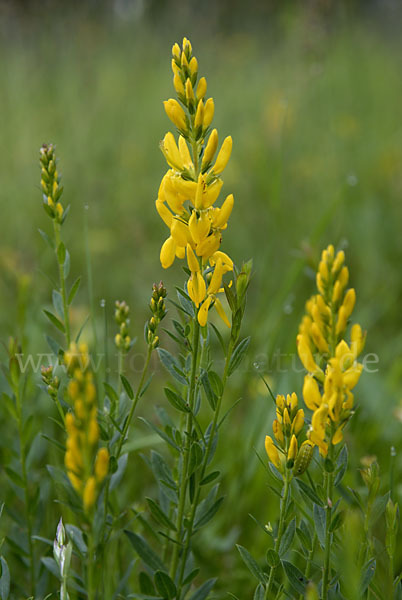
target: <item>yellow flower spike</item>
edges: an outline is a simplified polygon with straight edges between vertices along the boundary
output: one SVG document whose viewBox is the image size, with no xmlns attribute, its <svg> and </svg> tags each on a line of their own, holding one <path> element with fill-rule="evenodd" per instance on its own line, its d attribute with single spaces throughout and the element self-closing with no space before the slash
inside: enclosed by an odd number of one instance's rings
<svg viewBox="0 0 402 600">
<path fill-rule="evenodd" d="M 196 91 L 196 95 L 198 100 L 202 99 L 205 97 L 207 89 L 207 83 L 205 77 L 201 77 L 198 83 Z"/>
<path fill-rule="evenodd" d="M 74 415 L 70 412 L 68 412 L 65 417 L 65 425 L 67 433 L 71 435 L 75 430 L 75 419 Z"/>
<path fill-rule="evenodd" d="M 175 242 L 177 246 L 185 247 L 189 241 L 189 232 L 188 225 L 178 218 L 176 216 L 173 220 L 171 227 L 171 236 Z"/>
<path fill-rule="evenodd" d="M 72 471 L 68 471 L 67 474 L 70 481 L 74 489 L 78 494 L 82 494 L 83 483 L 79 477 Z"/>
<path fill-rule="evenodd" d="M 285 427 L 290 429 L 291 423 L 291 422 L 288 410 L 286 407 L 283 411 L 282 420 L 283 418 L 283 424 Z"/>
<path fill-rule="evenodd" d="M 180 68 L 177 64 L 175 59 L 173 58 L 172 57 L 171 64 L 172 70 L 174 75 L 180 75 Z M 183 89 L 184 91 L 184 87 L 183 85 Z"/>
<path fill-rule="evenodd" d="M 183 52 L 185 52 L 188 57 L 190 57 L 192 53 L 192 46 L 190 41 L 187 37 L 183 37 L 182 48 L 183 48 Z"/>
<path fill-rule="evenodd" d="M 166 269 L 170 267 L 173 263 L 175 258 L 176 250 L 176 243 L 171 235 L 163 244 L 160 253 L 160 261 L 163 268 Z"/>
<path fill-rule="evenodd" d="M 204 119 L 204 111 L 205 113 L 204 105 L 202 100 L 200 100 L 198 104 L 194 121 L 194 126 L 196 129 L 200 127 L 202 127 Z"/>
<path fill-rule="evenodd" d="M 363 368 L 363 364 L 357 363 L 347 370 L 343 375 L 343 382 L 346 387 L 350 390 L 354 388 L 357 384 L 360 378 Z"/>
<path fill-rule="evenodd" d="M 321 406 L 322 398 L 320 393 L 318 384 L 312 375 L 308 374 L 304 378 L 303 393 L 303 398 L 306 405 L 310 410 L 314 411 Z"/>
<path fill-rule="evenodd" d="M 341 271 L 338 277 L 338 280 L 342 289 L 343 290 L 346 286 L 349 280 L 349 272 L 348 267 L 344 266 L 341 270 Z"/>
<path fill-rule="evenodd" d="M 170 131 L 165 136 L 161 144 L 161 149 L 169 165 L 173 168 L 181 171 L 184 167 L 181 160 L 180 154 L 173 135 Z"/>
<path fill-rule="evenodd" d="M 200 269 L 199 261 L 197 259 L 190 245 L 188 243 L 187 245 L 187 261 L 189 270 L 193 273 L 198 272 Z"/>
<path fill-rule="evenodd" d="M 282 413 L 285 407 L 285 403 L 286 404 L 284 395 L 278 394 L 276 397 L 276 407 L 278 412 Z"/>
<path fill-rule="evenodd" d="M 213 254 L 217 251 L 221 243 L 221 235 L 217 232 L 207 237 L 207 238 L 197 245 L 196 250 L 197 255 L 205 260 L 206 260 Z"/>
<path fill-rule="evenodd" d="M 324 284 L 323 278 L 322 277 L 320 273 L 317 273 L 316 276 L 316 284 L 318 291 L 319 289 L 320 294 L 325 295 L 325 291 L 326 287 Z"/>
<path fill-rule="evenodd" d="M 292 431 L 296 436 L 302 431 L 304 424 L 304 410 L 300 408 L 297 412 L 292 424 Z"/>
<path fill-rule="evenodd" d="M 91 476 L 86 483 L 83 494 L 83 500 L 84 508 L 85 512 L 90 512 L 94 505 L 96 500 L 96 481 L 95 477 Z"/>
<path fill-rule="evenodd" d="M 168 100 L 163 102 L 165 109 L 166 113 L 169 118 L 178 129 L 182 131 L 187 131 L 188 127 L 185 113 L 183 109 L 180 105 L 177 100 L 173 99 Z"/>
<path fill-rule="evenodd" d="M 339 251 L 337 254 L 335 259 L 333 263 L 331 271 L 333 275 L 336 275 L 343 265 L 345 260 L 345 256 L 344 251 Z"/>
<path fill-rule="evenodd" d="M 222 187 L 223 183 L 222 179 L 216 179 L 213 183 L 206 187 L 202 200 L 202 206 L 205 210 L 210 207 L 214 204 L 218 197 Z"/>
<path fill-rule="evenodd" d="M 219 299 L 216 296 L 215 299 L 214 306 L 219 316 L 226 326 L 229 328 L 231 327 L 230 321 L 229 320 Z"/>
<path fill-rule="evenodd" d="M 290 460 L 295 460 L 296 457 L 298 452 L 298 445 L 297 440 L 295 435 L 292 435 L 287 455 L 287 459 Z"/>
<path fill-rule="evenodd" d="M 281 446 L 284 442 L 284 438 L 282 426 L 280 422 L 276 419 L 273 422 L 273 432 L 276 439 Z"/>
<path fill-rule="evenodd" d="M 321 331 L 316 322 L 313 322 L 311 326 L 311 330 L 310 330 L 312 338 L 319 352 L 324 353 L 328 352 L 328 344 L 321 332 Z"/>
<path fill-rule="evenodd" d="M 205 281 L 200 271 L 196 271 L 198 272 L 193 272 L 187 284 L 188 293 L 191 299 L 195 304 L 197 309 L 204 299 L 206 295 L 206 286 Z"/>
<path fill-rule="evenodd" d="M 339 310 L 338 315 L 338 317 L 336 325 L 336 335 L 338 336 L 346 329 L 347 323 L 348 318 L 346 308 L 342 305 Z"/>
<path fill-rule="evenodd" d="M 355 359 L 360 355 L 364 348 L 365 342 L 366 334 L 362 332 L 361 326 L 358 324 L 354 324 L 351 329 L 351 350 Z"/>
<path fill-rule="evenodd" d="M 270 461 L 277 469 L 281 469 L 281 464 L 278 451 L 277 450 L 271 437 L 266 435 L 265 440 L 265 449 L 267 454 Z"/>
<path fill-rule="evenodd" d="M 350 367 L 354 360 L 354 356 L 351 350 L 345 340 L 341 340 L 336 347 L 335 352 L 335 356 L 339 361 L 340 367 L 343 372 Z"/>
<path fill-rule="evenodd" d="M 298 400 L 297 395 L 294 391 L 292 394 L 288 394 L 286 400 L 287 403 L 290 408 L 291 412 L 293 413 L 298 406 Z"/>
<path fill-rule="evenodd" d="M 206 101 L 204 111 L 204 121 L 203 125 L 206 130 L 209 127 L 212 122 L 214 115 L 214 102 L 212 98 L 210 98 Z"/>
<path fill-rule="evenodd" d="M 339 301 L 342 295 L 343 289 L 341 284 L 339 280 L 336 280 L 336 281 L 333 288 L 332 299 L 332 303 L 335 304 Z"/>
<path fill-rule="evenodd" d="M 173 83 L 176 93 L 180 96 L 184 96 L 185 94 L 185 88 L 179 73 L 179 72 L 178 68 L 177 71 L 174 71 Z"/>
<path fill-rule="evenodd" d="M 189 230 L 192 237 L 195 243 L 198 244 L 205 239 L 208 235 L 210 231 L 211 227 L 211 222 L 209 216 L 206 212 L 202 211 L 198 217 L 196 211 L 193 211 L 188 224 Z"/>
<path fill-rule="evenodd" d="M 159 215 L 166 225 L 170 228 L 172 224 L 173 219 L 173 215 L 163 202 L 158 199 L 155 203 L 156 208 Z"/>
<path fill-rule="evenodd" d="M 95 418 L 92 418 L 89 424 L 88 439 L 88 440 L 91 445 L 96 445 L 99 439 L 99 426 Z"/>
<path fill-rule="evenodd" d="M 206 325 L 208 317 L 209 308 L 211 304 L 212 300 L 212 296 L 208 296 L 202 304 L 198 312 L 197 316 L 199 324 L 203 327 Z"/>
<path fill-rule="evenodd" d="M 299 357 L 306 370 L 312 373 L 322 372 L 314 360 L 312 353 L 305 335 L 299 334 L 297 337 L 297 348 Z"/>
<path fill-rule="evenodd" d="M 185 69 L 189 69 L 189 65 L 188 60 L 184 52 L 182 52 L 181 57 L 181 67 Z"/>
<path fill-rule="evenodd" d="M 352 288 L 347 291 L 347 292 L 343 301 L 342 307 L 343 306 L 344 307 L 346 312 L 347 318 L 349 318 L 349 317 L 353 311 L 355 305 L 356 299 L 356 295 L 355 290 Z"/>
<path fill-rule="evenodd" d="M 207 292 L 208 294 L 213 295 L 217 293 L 221 287 L 222 283 L 222 279 L 224 272 L 222 265 L 222 261 L 219 259 L 215 266 L 213 274 L 211 279 L 209 285 Z"/>
<path fill-rule="evenodd" d="M 186 97 L 188 104 L 195 103 L 195 99 L 193 87 L 189 78 L 187 78 L 185 85 L 185 89 Z M 184 115 L 184 110 L 183 113 Z"/>
<path fill-rule="evenodd" d="M 205 169 L 212 161 L 217 149 L 218 143 L 218 134 L 217 129 L 213 129 L 210 135 L 206 146 L 204 152 L 202 160 L 202 169 Z"/>
<path fill-rule="evenodd" d="M 198 179 L 197 186 L 195 194 L 195 200 L 194 204 L 196 209 L 199 210 L 203 208 L 203 197 L 205 190 L 206 186 L 204 178 L 202 174 L 200 172 Z"/>
<path fill-rule="evenodd" d="M 213 221 L 213 226 L 216 228 L 222 229 L 226 224 L 231 214 L 233 207 L 234 203 L 234 199 L 233 194 L 229 194 L 222 205 L 217 214 L 214 214 Z"/>
<path fill-rule="evenodd" d="M 232 140 L 231 136 L 227 136 L 224 141 L 219 152 L 215 163 L 213 167 L 214 173 L 218 175 L 224 170 L 230 158 L 232 150 Z"/>
<path fill-rule="evenodd" d="M 172 53 L 173 57 L 179 61 L 180 61 L 181 54 L 181 50 L 179 45 L 177 42 L 173 45 L 172 49 Z"/>
<path fill-rule="evenodd" d="M 329 277 L 329 273 L 328 266 L 326 261 L 321 261 L 319 264 L 319 274 L 324 281 L 327 282 Z"/>
<path fill-rule="evenodd" d="M 220 258 L 222 262 L 222 266 L 225 272 L 225 273 L 233 270 L 233 262 L 229 256 L 225 253 L 221 251 L 217 251 L 209 259 L 211 266 L 214 266 Z"/>
<path fill-rule="evenodd" d="M 109 469 L 109 451 L 105 448 L 99 448 L 98 452 L 96 457 L 94 470 L 96 479 L 99 484 L 104 480 L 108 473 Z"/>
<path fill-rule="evenodd" d="M 189 67 L 191 75 L 193 76 L 197 74 L 198 70 L 198 62 L 196 58 L 197 57 L 192 57 L 189 63 Z"/>
<path fill-rule="evenodd" d="M 179 176 L 174 176 L 172 175 L 166 179 L 165 186 L 165 191 L 168 192 L 169 191 L 180 195 L 184 198 L 192 201 L 195 197 L 197 187 L 197 183 L 193 181 L 183 179 Z"/>
<path fill-rule="evenodd" d="M 180 156 L 182 160 L 183 165 L 188 169 L 192 169 L 194 167 L 189 150 L 187 143 L 184 137 L 180 135 L 179 138 L 179 143 L 178 145 Z"/>
<path fill-rule="evenodd" d="M 332 443 L 335 445 L 339 443 L 343 440 L 343 434 L 342 427 L 339 427 L 334 434 L 332 439 Z"/>
</svg>

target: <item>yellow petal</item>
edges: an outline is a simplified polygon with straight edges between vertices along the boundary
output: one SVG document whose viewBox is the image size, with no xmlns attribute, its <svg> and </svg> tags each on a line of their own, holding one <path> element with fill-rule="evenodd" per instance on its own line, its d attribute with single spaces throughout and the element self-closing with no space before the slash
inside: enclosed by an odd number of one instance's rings
<svg viewBox="0 0 402 600">
<path fill-rule="evenodd" d="M 160 259 L 162 267 L 166 269 L 170 267 L 173 263 L 175 258 L 176 248 L 176 244 L 173 238 L 171 236 L 163 243 L 160 253 Z"/>
</svg>

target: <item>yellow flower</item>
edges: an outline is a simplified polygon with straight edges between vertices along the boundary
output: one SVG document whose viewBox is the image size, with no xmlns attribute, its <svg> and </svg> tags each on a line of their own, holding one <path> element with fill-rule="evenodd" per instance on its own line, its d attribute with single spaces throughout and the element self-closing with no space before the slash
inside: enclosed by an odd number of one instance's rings
<svg viewBox="0 0 402 600">
<path fill-rule="evenodd" d="M 270 436 L 266 436 L 265 439 L 265 449 L 267 454 L 270 461 L 277 469 L 281 469 L 281 464 L 278 451 L 274 444 L 273 440 Z"/>
</svg>

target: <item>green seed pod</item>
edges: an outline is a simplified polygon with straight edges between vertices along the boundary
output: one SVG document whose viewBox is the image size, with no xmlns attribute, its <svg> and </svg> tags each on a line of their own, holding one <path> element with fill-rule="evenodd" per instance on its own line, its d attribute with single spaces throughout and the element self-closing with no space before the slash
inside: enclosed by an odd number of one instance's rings
<svg viewBox="0 0 402 600">
<path fill-rule="evenodd" d="M 308 468 L 312 458 L 314 449 L 314 445 L 307 439 L 301 446 L 298 454 L 294 464 L 294 468 L 293 472 L 295 477 L 302 475 Z"/>
</svg>

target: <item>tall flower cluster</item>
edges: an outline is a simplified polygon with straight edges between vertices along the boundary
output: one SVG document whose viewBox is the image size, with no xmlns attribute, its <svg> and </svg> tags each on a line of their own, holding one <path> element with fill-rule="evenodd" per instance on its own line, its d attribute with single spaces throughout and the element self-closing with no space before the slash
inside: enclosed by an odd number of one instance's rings
<svg viewBox="0 0 402 600">
<path fill-rule="evenodd" d="M 96 390 L 92 373 L 89 369 L 89 358 L 87 346 L 83 343 L 77 348 L 76 344 L 72 344 L 65 354 L 65 360 L 68 371 L 71 376 L 67 390 L 68 399 L 73 407 L 73 411 L 66 414 L 65 423 L 67 434 L 65 461 L 68 476 L 73 487 L 82 499 L 85 512 L 89 513 L 94 506 L 102 484 L 109 470 L 109 454 L 107 448 L 99 448 L 99 426 L 97 420 Z"/>
<path fill-rule="evenodd" d="M 60 200 L 63 192 L 63 188 L 60 184 L 61 178 L 57 171 L 56 164 L 56 160 L 54 146 L 51 144 L 43 144 L 40 150 L 41 180 L 41 186 L 43 194 L 43 201 L 45 210 L 51 217 L 60 223 L 62 223 L 64 210 Z"/>
<path fill-rule="evenodd" d="M 308 435 L 309 439 L 319 447 L 320 452 L 323 456 L 327 455 L 329 444 L 338 444 L 343 438 L 343 429 L 352 414 L 354 397 L 352 391 L 360 377 L 363 365 L 356 360 L 364 348 L 365 336 L 357 323 L 351 327 L 349 344 L 345 339 L 349 321 L 355 305 L 356 296 L 354 288 L 348 289 L 349 272 L 345 263 L 345 256 L 343 250 L 335 253 L 333 245 L 329 245 L 322 253 L 316 278 L 318 292 L 306 303 L 306 314 L 302 320 L 297 338 L 298 354 L 308 373 L 304 378 L 303 395 L 306 406 L 313 411 L 311 426 Z"/>
<path fill-rule="evenodd" d="M 304 427 L 304 413 L 303 409 L 298 408 L 298 399 L 296 393 L 287 396 L 279 395 L 276 398 L 276 418 L 273 422 L 273 432 L 275 439 L 275 443 L 271 436 L 266 436 L 265 441 L 265 448 L 269 459 L 279 471 L 283 472 L 287 469 L 294 469 L 294 475 L 301 475 L 307 468 L 311 459 L 314 444 L 309 440 L 305 440 L 299 448 L 298 438 L 302 432 Z"/>
<path fill-rule="evenodd" d="M 161 143 L 161 148 L 169 167 L 160 184 L 156 206 L 159 215 L 170 230 L 170 234 L 161 248 L 160 258 L 163 268 L 171 267 L 176 257 L 183 260 L 186 256 L 190 275 L 187 287 L 188 293 L 198 309 L 198 320 L 201 326 L 206 324 L 209 309 L 213 304 L 224 322 L 230 326 L 229 322 L 217 295 L 222 290 L 222 278 L 224 274 L 233 270 L 233 263 L 229 256 L 219 250 L 222 239 L 222 231 L 226 229 L 234 201 L 232 194 L 228 195 L 220 207 L 215 206 L 223 184 L 221 175 L 229 160 L 232 148 L 232 137 L 226 137 L 218 153 L 218 131 L 211 128 L 214 112 L 214 102 L 212 98 L 205 100 L 207 85 L 205 77 L 198 78 L 198 61 L 192 54 L 192 44 L 184 37 L 181 49 L 177 42 L 172 49 L 173 83 L 178 99 L 170 99 L 164 102 L 166 113 L 178 130 L 179 135 L 177 143 L 174 134 L 168 131 Z"/>
</svg>

